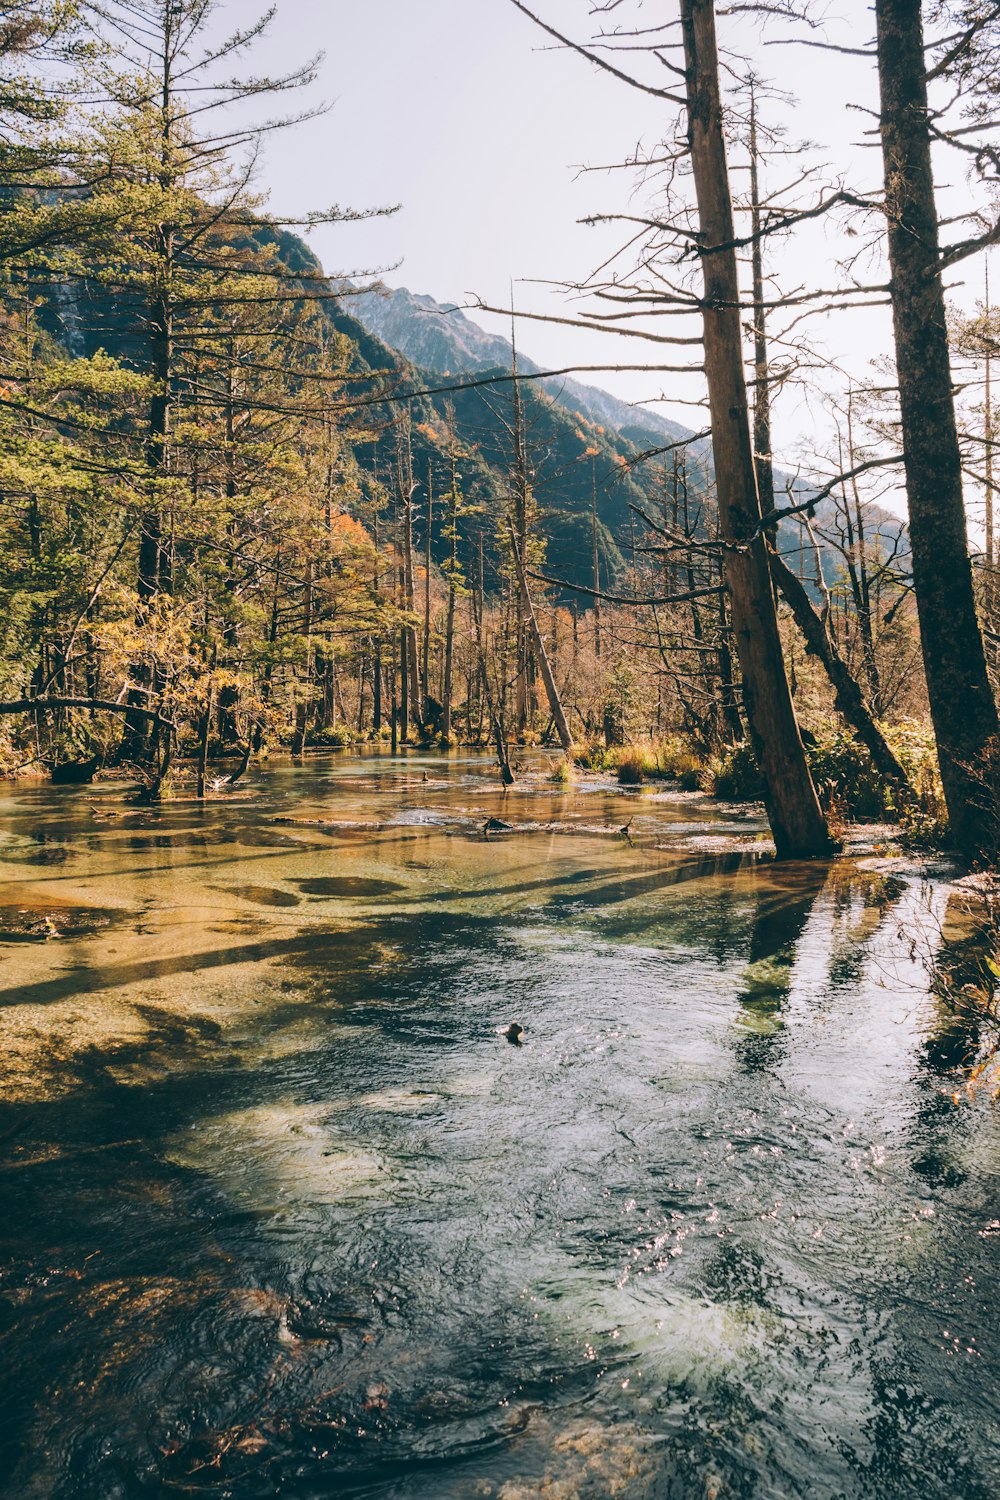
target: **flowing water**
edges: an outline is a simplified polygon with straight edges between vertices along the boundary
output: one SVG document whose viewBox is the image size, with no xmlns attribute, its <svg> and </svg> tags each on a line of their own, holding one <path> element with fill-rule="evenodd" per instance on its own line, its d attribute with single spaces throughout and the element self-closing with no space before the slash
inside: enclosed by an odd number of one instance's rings
<svg viewBox="0 0 1000 1500">
<path fill-rule="evenodd" d="M 539 771 L 502 802 L 487 761 L 465 757 L 326 756 L 299 768 L 276 763 L 229 799 L 135 809 L 119 785 L 8 790 L 0 809 L 0 1492 L 18 1500 L 185 1495 L 530 1500 L 788 1500 L 995 1500 L 1000 1490 L 1000 1110 L 986 1098 L 954 1100 L 956 1066 L 973 1041 L 928 982 L 950 900 L 947 882 L 880 858 L 777 868 L 767 861 L 759 822 L 687 797 L 555 785 Z M 488 815 L 517 831 L 482 837 Z M 522 1046 L 502 1035 L 512 1020 L 524 1027 Z"/>
</svg>

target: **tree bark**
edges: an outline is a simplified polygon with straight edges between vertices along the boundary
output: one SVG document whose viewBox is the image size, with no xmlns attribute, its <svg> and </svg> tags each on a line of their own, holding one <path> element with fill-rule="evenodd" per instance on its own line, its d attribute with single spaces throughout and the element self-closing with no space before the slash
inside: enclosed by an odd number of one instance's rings
<svg viewBox="0 0 1000 1500">
<path fill-rule="evenodd" d="M 997 852 L 996 811 L 987 816 L 984 780 L 988 756 L 1000 728 L 975 607 L 966 524 L 940 262 L 939 231 L 931 159 L 921 0 L 877 0 L 876 13 L 882 144 L 892 304 L 914 582 L 926 679 L 952 839 L 966 857 Z"/>
<path fill-rule="evenodd" d="M 680 0 L 687 79 L 689 146 L 699 213 L 705 355 L 720 526 L 725 541 L 738 544 L 725 548 L 726 571 L 732 604 L 733 624 L 742 673 L 744 705 L 751 737 L 765 785 L 765 804 L 779 859 L 828 855 L 833 846 L 808 768 L 784 666 L 755 475 L 741 337 L 740 303 L 732 208 L 722 121 L 713 0 Z"/>
<path fill-rule="evenodd" d="M 756 86 L 752 81 L 750 92 L 749 150 L 750 158 L 752 261 L 752 280 L 754 351 L 753 441 L 755 454 L 759 504 L 763 515 L 770 515 L 775 507 L 771 429 L 770 377 L 768 356 L 763 259 L 763 229 L 759 182 L 760 155 L 757 129 Z M 768 530 L 772 546 L 776 543 L 777 524 Z"/>
</svg>

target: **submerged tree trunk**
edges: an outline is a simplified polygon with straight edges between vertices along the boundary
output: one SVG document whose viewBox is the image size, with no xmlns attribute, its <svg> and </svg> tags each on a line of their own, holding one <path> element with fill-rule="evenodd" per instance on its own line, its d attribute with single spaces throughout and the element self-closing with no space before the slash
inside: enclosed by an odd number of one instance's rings
<svg viewBox="0 0 1000 1500">
<path fill-rule="evenodd" d="M 765 783 L 767 811 L 779 859 L 827 855 L 833 846 L 807 765 L 784 666 L 756 483 L 742 351 L 739 292 L 732 208 L 722 122 L 713 0 L 680 0 L 687 77 L 689 142 L 700 224 L 700 249 L 704 287 L 703 315 L 706 367 L 720 524 L 724 540 L 741 544 L 725 548 L 726 571 L 732 604 L 733 625 L 742 674 L 744 705 L 752 741 Z"/>
<path fill-rule="evenodd" d="M 514 784 L 515 778 L 510 765 L 507 741 L 505 732 L 499 716 L 495 716 L 493 721 L 494 739 L 502 781 L 505 788 Z"/>
<path fill-rule="evenodd" d="M 914 580 L 926 680 L 952 837 L 957 848 L 968 857 L 997 851 L 996 811 L 987 812 L 984 781 L 988 756 L 1000 728 L 976 612 L 967 535 L 940 262 L 939 233 L 931 159 L 921 0 L 876 0 L 882 146 L 894 330 Z"/>
</svg>

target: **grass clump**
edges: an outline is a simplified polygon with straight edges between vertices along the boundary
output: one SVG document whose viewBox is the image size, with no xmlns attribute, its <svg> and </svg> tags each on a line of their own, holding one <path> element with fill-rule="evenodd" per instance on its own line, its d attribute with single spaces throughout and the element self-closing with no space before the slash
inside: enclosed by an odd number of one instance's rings
<svg viewBox="0 0 1000 1500">
<path fill-rule="evenodd" d="M 575 762 L 583 769 L 616 776 L 621 785 L 637 786 L 646 781 L 677 780 L 684 790 L 698 790 L 705 762 L 679 735 L 661 739 L 642 740 L 625 746 L 606 746 L 598 742 L 589 742 L 575 751 Z"/>
<path fill-rule="evenodd" d="M 650 774 L 649 757 L 638 747 L 630 747 L 617 754 L 616 775 L 620 784 L 626 786 L 635 786 L 641 784 Z"/>
</svg>

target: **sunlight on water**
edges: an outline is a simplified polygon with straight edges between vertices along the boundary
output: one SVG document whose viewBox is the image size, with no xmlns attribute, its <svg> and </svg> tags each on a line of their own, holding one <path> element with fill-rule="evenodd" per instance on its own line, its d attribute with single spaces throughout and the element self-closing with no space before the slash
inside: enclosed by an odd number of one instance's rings
<svg viewBox="0 0 1000 1500">
<path fill-rule="evenodd" d="M 4 1496 L 97 1500 L 167 1493 L 409 1500 L 725 1500 L 994 1500 L 1000 1489 L 1000 1318 L 994 1293 L 1000 1244 L 1000 1119 L 987 1098 L 956 1093 L 956 1069 L 978 1040 L 931 990 L 950 914 L 947 879 L 883 857 L 779 868 L 767 863 L 759 821 L 684 795 L 553 785 L 543 763 L 505 798 L 480 757 L 328 756 L 299 769 L 277 760 L 235 799 L 137 810 L 116 785 L 8 793 L 0 852 L 0 1193 L 2 1200 L 0 1482 Z M 514 830 L 484 838 L 490 816 Z"/>
</svg>

